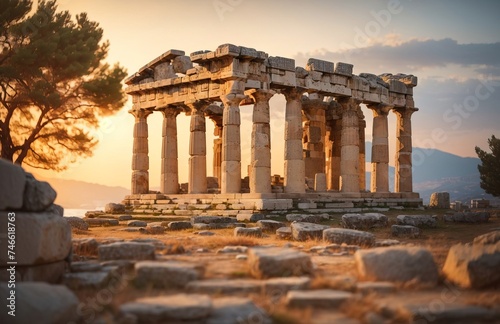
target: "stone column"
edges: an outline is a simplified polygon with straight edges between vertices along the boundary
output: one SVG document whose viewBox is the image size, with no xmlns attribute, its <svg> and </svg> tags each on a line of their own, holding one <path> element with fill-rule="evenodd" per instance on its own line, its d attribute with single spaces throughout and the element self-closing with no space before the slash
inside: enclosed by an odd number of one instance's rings
<svg viewBox="0 0 500 324">
<path fill-rule="evenodd" d="M 416 108 L 412 108 L 406 107 L 404 108 L 394 108 L 393 110 L 397 117 L 396 137 L 397 137 L 396 145 L 395 174 L 395 192 L 413 192 L 412 175 L 412 141 L 411 118 L 412 113 L 419 110 Z"/>
<path fill-rule="evenodd" d="M 221 186 L 221 174 L 222 152 L 222 137 L 223 131 L 222 120 L 222 116 L 211 116 L 212 119 L 215 125 L 214 130 L 214 136 L 216 137 L 213 142 L 213 176 L 217 178 L 219 190 Z"/>
<path fill-rule="evenodd" d="M 152 112 L 148 110 L 134 109 L 129 111 L 135 118 L 135 122 L 133 134 L 134 138 L 133 149 L 132 168 L 131 191 L 132 194 L 145 194 L 149 193 L 149 168 L 148 145 L 148 129 L 147 118 Z"/>
<path fill-rule="evenodd" d="M 179 113 L 179 111 L 173 107 L 168 107 L 160 109 L 164 116 L 163 122 L 162 137 L 161 164 L 161 174 L 160 189 L 161 193 L 170 194 L 176 194 L 179 192 L 178 169 L 178 156 L 177 133 L 176 117 Z"/>
<path fill-rule="evenodd" d="M 275 91 L 256 90 L 248 92 L 254 101 L 253 115 L 252 119 L 253 123 L 252 129 L 251 148 L 251 162 L 249 176 L 250 174 L 250 193 L 271 193 L 271 142 L 269 102 Z"/>
<path fill-rule="evenodd" d="M 206 166 L 206 132 L 205 109 L 208 105 L 208 103 L 201 101 L 197 101 L 186 105 L 190 108 L 191 119 L 190 122 L 190 144 L 189 149 L 190 159 L 189 157 L 188 193 L 192 194 L 199 193 L 207 193 Z"/>
<path fill-rule="evenodd" d="M 335 191 L 340 191 L 340 175 L 341 153 L 341 148 L 342 126 L 342 119 L 338 118 L 333 120 L 332 125 L 333 123 L 332 136 L 332 145 L 331 168 L 331 175 L 329 180 L 330 184 L 328 188 Z"/>
<path fill-rule="evenodd" d="M 240 134 L 240 112 L 239 103 L 246 97 L 242 94 L 231 93 L 220 97 L 224 105 L 223 116 L 223 135 L 222 148 L 221 181 L 221 193 L 239 193 L 241 190 L 241 157 Z"/>
<path fill-rule="evenodd" d="M 284 193 L 305 193 L 305 168 L 302 149 L 302 137 L 303 133 L 302 122 L 302 104 L 301 100 L 303 92 L 296 88 L 290 88 L 282 91 L 286 99 L 285 126 L 284 176 Z"/>
<path fill-rule="evenodd" d="M 388 132 L 388 120 L 387 118 L 390 107 L 382 104 L 377 105 L 368 105 L 368 108 L 372 110 L 374 115 L 373 120 L 372 142 L 371 165 L 371 192 L 389 192 L 389 155 Z"/>
<path fill-rule="evenodd" d="M 360 188 L 359 183 L 359 116 L 358 118 L 359 103 L 350 97 L 349 99 L 340 99 L 339 102 L 342 106 L 342 119 L 341 142 L 340 182 L 340 192 L 359 192 Z"/>
<path fill-rule="evenodd" d="M 361 191 L 366 191 L 366 155 L 365 138 L 365 134 L 366 122 L 363 115 L 363 118 L 359 118 L 359 159 L 359 186 Z M 362 116 L 361 109 L 360 111 Z"/>
<path fill-rule="evenodd" d="M 325 112 L 326 106 L 321 99 L 307 100 L 303 102 L 303 111 L 305 119 L 303 124 L 304 128 L 303 133 L 303 148 L 305 152 L 304 160 L 305 168 L 305 176 L 314 180 L 317 173 L 325 173 L 325 144 L 326 122 L 326 116 Z"/>
</svg>

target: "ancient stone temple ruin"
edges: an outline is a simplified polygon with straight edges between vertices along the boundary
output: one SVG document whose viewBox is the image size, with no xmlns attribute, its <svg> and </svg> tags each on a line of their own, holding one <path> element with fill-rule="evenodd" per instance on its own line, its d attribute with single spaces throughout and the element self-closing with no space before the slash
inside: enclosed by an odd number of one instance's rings
<svg viewBox="0 0 500 324">
<path fill-rule="evenodd" d="M 412 187 L 412 146 L 411 115 L 419 109 L 414 107 L 413 89 L 418 83 L 414 75 L 386 74 L 378 76 L 369 73 L 353 74 L 353 65 L 310 58 L 304 68 L 296 66 L 293 59 L 275 56 L 247 47 L 223 44 L 214 51 L 197 51 L 187 57 L 183 51 L 170 50 L 146 65 L 126 80 L 128 94 L 132 96 L 133 106 L 130 112 L 135 118 L 132 169 L 132 193 L 124 201 L 135 206 L 148 206 L 154 211 L 169 213 L 173 204 L 183 203 L 204 209 L 231 210 L 280 210 L 296 208 L 323 209 L 342 207 L 418 206 L 422 201 Z M 286 102 L 284 126 L 284 166 L 282 183 L 271 175 L 270 109 L 269 100 L 276 95 L 284 95 Z M 152 194 L 149 190 L 148 126 L 146 117 L 155 112 L 164 114 L 160 193 Z M 177 153 L 177 137 L 176 117 L 180 112 L 190 116 L 189 175 L 187 194 L 181 195 L 178 176 L 179 163 Z M 240 110 L 241 105 L 253 105 L 251 145 L 251 163 L 249 167 L 249 193 L 242 193 Z M 365 104 L 373 113 L 373 140 L 371 160 L 371 187 L 368 192 L 365 187 L 365 120 L 359 104 Z M 208 193 L 207 183 L 206 134 L 206 117 L 215 123 L 213 174 L 218 181 L 218 191 Z M 388 114 L 392 111 L 397 117 L 395 169 L 395 192 L 389 192 L 389 161 Z M 305 179 L 313 179 L 313 185 L 307 187 Z"/>
</svg>

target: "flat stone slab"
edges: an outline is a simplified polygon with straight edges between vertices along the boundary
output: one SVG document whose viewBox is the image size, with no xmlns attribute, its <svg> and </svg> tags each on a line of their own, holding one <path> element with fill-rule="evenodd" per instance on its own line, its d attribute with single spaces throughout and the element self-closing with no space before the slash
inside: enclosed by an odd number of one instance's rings
<svg viewBox="0 0 500 324">
<path fill-rule="evenodd" d="M 110 219 L 104 218 L 84 218 L 84 220 L 88 225 L 92 227 L 105 226 L 117 226 L 119 225 L 119 221 L 117 219 L 113 219 L 109 218 Z"/>
<path fill-rule="evenodd" d="M 427 249 L 418 247 L 399 247 L 383 247 L 357 251 L 354 256 L 360 278 L 364 280 L 384 281 L 405 283 L 410 281 L 429 286 L 435 286 L 438 281 L 438 271 L 431 253 Z"/>
<path fill-rule="evenodd" d="M 127 226 L 130 227 L 143 227 L 147 226 L 148 223 L 144 221 L 138 220 L 131 220 L 127 222 Z"/>
<path fill-rule="evenodd" d="M 89 227 L 88 223 L 83 220 L 82 218 L 73 216 L 71 217 L 64 217 L 64 218 L 70 225 L 73 228 L 86 231 Z"/>
<path fill-rule="evenodd" d="M 193 224 L 192 225 L 193 229 L 198 230 L 208 230 L 223 229 L 241 227 L 246 227 L 246 224 L 240 223 L 208 223 L 210 224 L 202 223 L 195 223 Z"/>
<path fill-rule="evenodd" d="M 131 314 L 137 317 L 138 323 L 165 323 L 172 322 L 201 320 L 208 317 L 212 309 L 212 303 L 210 297 L 205 295 L 191 294 L 175 294 L 175 295 L 152 297 L 140 298 L 132 302 L 121 305 L 119 309 L 121 314 Z"/>
<path fill-rule="evenodd" d="M 216 252 L 219 254 L 230 253 L 247 253 L 248 247 L 246 246 L 226 246 Z"/>
<path fill-rule="evenodd" d="M 236 216 L 236 220 L 239 222 L 256 222 L 260 220 L 264 220 L 265 219 L 265 215 L 257 213 L 253 214 L 239 214 Z"/>
<path fill-rule="evenodd" d="M 396 286 L 394 283 L 388 282 L 358 282 L 356 286 L 356 291 L 363 294 L 375 293 L 378 294 L 388 294 L 392 293 L 396 291 Z"/>
<path fill-rule="evenodd" d="M 272 322 L 270 318 L 264 310 L 254 304 L 251 299 L 239 297 L 225 297 L 213 299 L 213 309 L 206 323 L 208 324 L 235 323 L 248 323 L 271 324 Z"/>
<path fill-rule="evenodd" d="M 75 290 L 80 289 L 97 289 L 105 287 L 109 282 L 112 276 L 111 271 L 104 271 L 99 271 L 89 272 L 67 273 L 63 274 L 63 284 L 71 289 Z"/>
<path fill-rule="evenodd" d="M 169 222 L 167 226 L 169 230 L 175 231 L 180 230 L 190 229 L 194 227 L 193 226 L 191 223 L 192 222 L 184 221 L 171 221 L 173 222 Z"/>
<path fill-rule="evenodd" d="M 287 214 L 286 216 L 286 220 L 290 222 L 295 222 L 293 221 L 299 222 L 318 223 L 319 223 L 325 219 L 320 215 L 299 214 Z"/>
<path fill-rule="evenodd" d="M 15 293 L 15 308 L 16 306 L 15 318 L 6 313 L 10 310 L 5 305 L 0 317 L 0 322 L 5 323 L 68 323 L 77 321 L 79 300 L 76 296 L 70 289 L 63 285 L 52 285 L 41 282 L 16 282 Z M 7 283 L 0 285 L 0 296 L 5 304 L 10 296 L 10 292 L 11 288 L 8 288 Z"/>
<path fill-rule="evenodd" d="M 488 221 L 490 217 L 490 213 L 488 212 L 460 212 L 449 215 L 450 214 L 448 214 L 444 216 L 444 221 L 447 222 L 470 223 L 481 223 L 488 222 Z"/>
<path fill-rule="evenodd" d="M 262 230 L 264 232 L 268 232 L 273 233 L 278 229 L 282 227 L 285 227 L 286 225 L 285 223 L 273 220 L 261 220 L 257 221 L 257 226 L 259 226 Z"/>
<path fill-rule="evenodd" d="M 239 237 L 237 236 L 256 237 L 262 237 L 262 229 L 259 227 L 247 228 L 239 227 L 234 229 L 234 236 Z"/>
<path fill-rule="evenodd" d="M 354 229 L 368 229 L 378 227 L 386 227 L 388 224 L 388 217 L 380 213 L 365 213 L 363 214 L 344 214 L 342 217 L 342 223 L 345 228 Z"/>
<path fill-rule="evenodd" d="M 268 279 L 264 281 L 264 293 L 269 296 L 273 299 L 281 298 L 281 296 L 285 296 L 286 293 L 291 290 L 304 290 L 308 289 L 310 285 L 311 279 L 308 277 L 302 276 L 304 277 L 296 277 L 274 278 Z"/>
<path fill-rule="evenodd" d="M 397 218 L 397 225 L 409 225 L 417 227 L 426 227 L 433 228 L 437 226 L 437 219 L 435 215 L 398 215 Z"/>
<path fill-rule="evenodd" d="M 495 244 L 476 244 L 470 245 L 458 244 L 451 247 L 448 253 L 447 258 L 443 267 L 443 272 L 450 281 L 464 288 L 482 288 L 494 285 L 500 282 L 500 241 Z"/>
<path fill-rule="evenodd" d="M 323 236 L 323 230 L 330 228 L 329 226 L 303 222 L 294 222 L 291 224 L 292 238 L 297 241 L 304 241 L 309 239 L 316 240 L 321 240 Z"/>
<path fill-rule="evenodd" d="M 308 275 L 312 274 L 313 270 L 313 266 L 310 256 L 306 253 L 287 248 L 252 248 L 248 250 L 248 263 L 252 276 L 259 278 L 284 277 Z"/>
<path fill-rule="evenodd" d="M 192 224 L 201 223 L 205 224 L 222 223 L 234 223 L 237 221 L 236 218 L 231 217 L 211 216 L 193 216 L 195 217 L 191 217 L 191 222 Z"/>
<path fill-rule="evenodd" d="M 415 238 L 419 236 L 420 234 L 420 230 L 418 227 L 410 225 L 392 225 L 391 228 L 391 235 L 397 237 L 408 237 Z"/>
<path fill-rule="evenodd" d="M 80 255 L 97 255 L 99 243 L 93 238 L 73 238 L 72 241 L 73 251 L 72 249 L 73 254 Z"/>
<path fill-rule="evenodd" d="M 127 242 L 117 242 L 114 243 L 102 245 L 98 247 L 98 252 L 99 260 L 151 260 L 155 259 L 155 245 L 147 243 Z"/>
<path fill-rule="evenodd" d="M 154 235 L 162 234 L 165 232 L 166 228 L 160 225 L 153 225 L 149 224 L 145 227 L 141 227 L 139 230 L 140 233 Z"/>
<path fill-rule="evenodd" d="M 375 242 L 375 236 L 371 233 L 355 230 L 350 229 L 334 228 L 330 228 L 323 231 L 323 240 L 327 242 L 338 244 L 344 243 L 348 245 L 373 246 Z"/>
<path fill-rule="evenodd" d="M 95 261 L 73 261 L 75 262 L 71 262 L 70 267 L 71 272 L 91 272 L 98 271 L 102 270 L 102 265 L 99 263 Z"/>
<path fill-rule="evenodd" d="M 263 288 L 263 282 L 259 280 L 249 279 L 211 279 L 205 280 L 192 281 L 188 283 L 186 287 L 187 291 L 195 293 L 212 294 L 237 294 L 244 295 L 256 293 L 261 293 Z"/>
<path fill-rule="evenodd" d="M 135 264 L 135 277 L 134 282 L 136 286 L 141 287 L 170 288 L 183 288 L 190 282 L 199 279 L 202 275 L 204 270 L 203 267 L 188 262 L 172 261 L 140 261 Z"/>
<path fill-rule="evenodd" d="M 353 294 L 349 292 L 336 290 L 326 289 L 316 290 L 300 291 L 294 290 L 287 293 L 286 299 L 286 303 L 288 307 L 305 308 L 309 307 L 316 308 L 338 308 L 343 303 L 353 296 Z"/>
</svg>

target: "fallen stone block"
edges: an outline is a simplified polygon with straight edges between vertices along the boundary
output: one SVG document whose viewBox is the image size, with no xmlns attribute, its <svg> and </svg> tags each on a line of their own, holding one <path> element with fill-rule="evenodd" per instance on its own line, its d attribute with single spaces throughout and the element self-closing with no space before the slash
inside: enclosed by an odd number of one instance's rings
<svg viewBox="0 0 500 324">
<path fill-rule="evenodd" d="M 172 221 L 174 222 L 169 222 L 167 226 L 168 228 L 169 229 L 174 231 L 188 229 L 194 228 L 193 227 L 191 223 L 192 222 L 184 221 Z"/>
<path fill-rule="evenodd" d="M 500 282 L 500 242 L 493 244 L 480 245 L 478 244 L 468 245 L 458 244 L 451 247 L 448 253 L 447 258 L 443 267 L 443 272 L 450 281 L 464 288 L 480 288 L 492 286 Z"/>
<path fill-rule="evenodd" d="M 73 290 L 82 289 L 97 289 L 105 287 L 110 281 L 112 276 L 112 271 L 104 271 L 100 270 L 102 271 L 85 272 L 69 273 L 65 273 L 63 277 L 63 284 L 69 288 Z"/>
<path fill-rule="evenodd" d="M 73 254 L 80 255 L 97 255 L 98 253 L 98 249 L 99 243 L 93 238 L 74 238 L 72 241 L 73 251 L 72 249 Z"/>
<path fill-rule="evenodd" d="M 234 229 L 234 236 L 239 237 L 237 236 L 256 237 L 262 237 L 262 229 L 258 227 L 251 228 L 247 228 L 239 227 Z"/>
<path fill-rule="evenodd" d="M 336 290 L 326 289 L 320 290 L 298 291 L 295 290 L 287 292 L 286 301 L 287 306 L 291 307 L 300 308 L 306 308 L 310 307 L 315 308 L 327 308 L 329 309 L 338 308 L 346 301 L 351 298 L 353 294 L 349 292 Z"/>
<path fill-rule="evenodd" d="M 417 227 L 428 227 L 433 228 L 437 226 L 437 222 L 436 217 L 435 215 L 398 215 L 397 218 L 397 224 L 400 225 L 409 225 Z"/>
<path fill-rule="evenodd" d="M 378 227 L 386 227 L 388 224 L 388 219 L 385 215 L 378 213 L 366 213 L 364 214 L 344 214 L 342 217 L 342 223 L 345 228 L 352 229 L 368 229 Z"/>
<path fill-rule="evenodd" d="M 50 185 L 49 183 L 43 181 L 39 181 L 34 178 L 32 174 L 26 172 L 26 181 L 24 190 L 22 210 L 26 211 L 39 212 L 43 211 L 50 207 L 55 200 L 57 195 L 54 189 Z"/>
<path fill-rule="evenodd" d="M 203 275 L 204 269 L 202 266 L 186 262 L 174 261 L 140 261 L 135 264 L 135 271 L 136 275 L 134 281 L 135 285 L 139 287 L 170 288 L 184 288 L 189 282 L 200 279 Z"/>
<path fill-rule="evenodd" d="M 273 233 L 278 229 L 282 227 L 285 227 L 286 225 L 285 223 L 273 220 L 261 220 L 257 221 L 257 226 L 259 226 L 262 230 L 264 232 L 268 232 Z"/>
<path fill-rule="evenodd" d="M 210 224 L 219 223 L 223 223 L 225 224 L 230 223 L 234 223 L 236 222 L 236 218 L 231 217 L 211 216 L 193 216 L 195 217 L 191 217 L 191 222 L 193 225 L 197 223 Z"/>
<path fill-rule="evenodd" d="M 223 248 L 218 250 L 217 252 L 218 254 L 223 253 L 246 253 L 248 249 L 248 247 L 246 246 L 226 246 Z"/>
<path fill-rule="evenodd" d="M 435 192 L 431 194 L 430 198 L 429 207 L 434 208 L 449 209 L 450 207 L 450 196 L 448 192 Z"/>
<path fill-rule="evenodd" d="M 417 227 L 409 225 L 392 225 L 391 228 L 391 234 L 392 236 L 401 237 L 408 237 L 415 238 L 419 236 L 420 234 L 420 229 Z"/>
<path fill-rule="evenodd" d="M 99 246 L 98 251 L 99 260 L 151 260 L 155 259 L 155 245 L 146 243 L 126 242 L 118 242 Z"/>
<path fill-rule="evenodd" d="M 257 221 L 265 219 L 265 215 L 258 213 L 254 213 L 256 214 L 239 214 L 236 216 L 236 220 L 239 222 L 257 222 Z"/>
<path fill-rule="evenodd" d="M 338 244 L 344 243 L 349 245 L 372 246 L 375 242 L 375 236 L 371 233 L 355 230 L 350 229 L 334 228 L 330 228 L 323 231 L 323 240 L 327 242 Z"/>
<path fill-rule="evenodd" d="M 281 227 L 276 230 L 276 236 L 281 239 L 285 239 L 288 240 L 292 238 L 292 229 L 289 227 Z"/>
<path fill-rule="evenodd" d="M 97 218 L 84 218 L 84 221 L 90 226 L 117 226 L 119 225 L 119 221 L 117 219 Z"/>
<path fill-rule="evenodd" d="M 252 275 L 256 278 L 284 277 L 308 275 L 312 274 L 313 270 L 312 262 L 310 256 L 306 253 L 286 248 L 253 248 L 248 250 L 248 264 Z"/>
<path fill-rule="evenodd" d="M 323 221 L 323 217 L 320 215 L 297 214 L 296 214 L 287 214 L 286 216 L 286 220 L 290 222 L 302 222 L 315 223 L 319 223 Z"/>
<path fill-rule="evenodd" d="M 162 234 L 165 232 L 166 228 L 160 225 L 155 225 L 147 224 L 149 225 L 145 227 L 141 227 L 139 230 L 141 233 L 146 234 L 155 235 Z"/>
<path fill-rule="evenodd" d="M 328 226 L 310 223 L 300 222 L 295 222 L 291 224 L 292 238 L 297 241 L 304 241 L 310 239 L 315 240 L 321 240 L 323 236 L 323 231 L 331 227 Z"/>
<path fill-rule="evenodd" d="M 308 277 L 302 276 L 304 277 L 296 277 L 274 278 L 268 279 L 264 281 L 264 293 L 269 296 L 275 301 L 285 296 L 288 291 L 293 290 L 304 290 L 308 289 L 310 285 L 311 279 Z"/>
<path fill-rule="evenodd" d="M 247 279 L 210 279 L 204 280 L 192 281 L 187 284 L 186 289 L 187 291 L 195 293 L 199 293 L 215 295 L 225 294 L 230 295 L 237 295 L 260 294 L 263 288 L 263 284 L 261 280 Z"/>
<path fill-rule="evenodd" d="M 444 221 L 446 222 L 469 223 L 483 223 L 488 222 L 488 221 L 490 217 L 490 213 L 488 212 L 457 212 L 459 213 L 448 214 L 444 216 Z"/>
<path fill-rule="evenodd" d="M 427 249 L 418 247 L 383 247 L 357 251 L 354 256 L 359 275 L 361 279 L 366 280 L 384 281 L 404 283 L 413 282 L 424 285 L 435 286 L 438 281 L 438 271 L 432 255 Z"/>
<path fill-rule="evenodd" d="M 82 218 L 78 217 L 64 217 L 65 220 L 70 224 L 71 228 L 72 228 L 85 231 L 88 230 L 89 226 Z"/>
<path fill-rule="evenodd" d="M 125 212 L 125 205 L 121 204 L 113 203 L 109 203 L 105 205 L 104 211 L 105 213 L 114 214 L 121 213 Z"/>
<path fill-rule="evenodd" d="M 173 294 L 175 295 L 140 298 L 132 302 L 126 303 L 120 306 L 119 310 L 121 314 L 133 314 L 137 319 L 138 323 L 166 323 L 188 321 L 202 320 L 207 318 L 211 312 L 212 308 L 212 303 L 210 297 L 204 295 L 192 294 Z"/>
</svg>

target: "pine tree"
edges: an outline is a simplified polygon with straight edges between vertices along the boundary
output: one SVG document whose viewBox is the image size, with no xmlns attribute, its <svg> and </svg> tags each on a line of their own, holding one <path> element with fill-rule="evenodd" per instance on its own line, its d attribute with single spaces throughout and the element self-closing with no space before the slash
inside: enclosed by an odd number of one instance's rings
<svg viewBox="0 0 500 324">
<path fill-rule="evenodd" d="M 117 112 L 124 105 L 125 97 L 121 82 L 126 75 L 125 70 L 117 64 L 111 66 L 105 62 L 110 42 L 102 41 L 103 31 L 96 22 L 90 21 L 85 13 L 77 15 L 73 19 L 68 11 L 58 11 L 56 1 L 40 1 L 34 13 L 30 14 L 33 4 L 31 0 L 2 0 L 0 4 L 0 135 L 1 157 L 19 164 L 26 164 L 32 167 L 59 171 L 64 169 L 78 158 L 90 156 L 98 141 L 89 133 L 98 127 L 101 119 Z"/>
<path fill-rule="evenodd" d="M 476 146 L 475 150 L 482 164 L 477 166 L 480 173 L 480 178 L 481 182 L 480 184 L 481 188 L 485 190 L 485 192 L 497 197 L 500 197 L 500 140 L 493 135 L 488 141 L 488 142 L 491 153 L 486 152 L 482 150 Z"/>
</svg>

